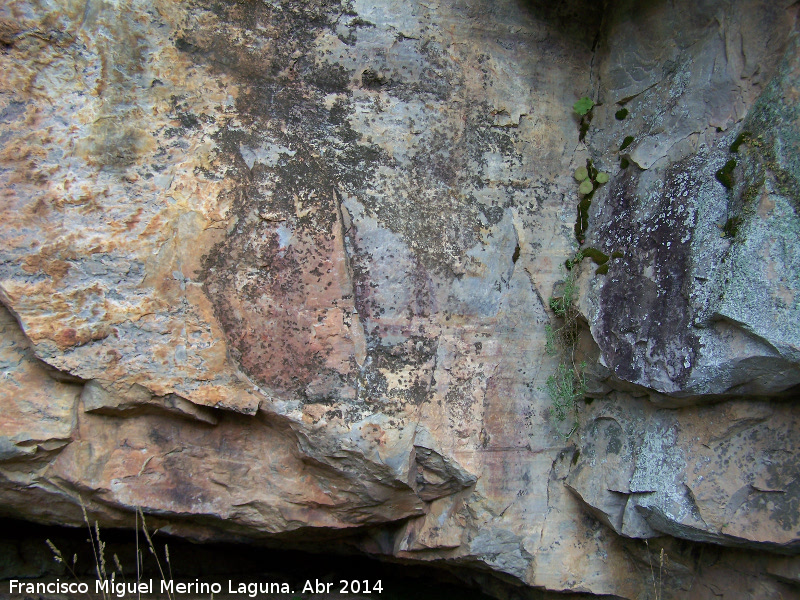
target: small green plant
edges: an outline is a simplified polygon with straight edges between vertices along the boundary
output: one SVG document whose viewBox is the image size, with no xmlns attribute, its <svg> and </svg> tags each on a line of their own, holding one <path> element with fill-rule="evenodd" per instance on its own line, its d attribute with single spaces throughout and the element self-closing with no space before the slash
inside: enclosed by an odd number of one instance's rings
<svg viewBox="0 0 800 600">
<path fill-rule="evenodd" d="M 597 184 L 603 184 L 609 181 L 609 174 L 604 172 L 599 172 L 592 166 L 590 161 L 587 163 L 589 167 L 580 167 L 575 171 L 574 176 L 575 179 L 580 182 L 579 192 L 584 195 L 589 194 L 597 188 Z"/>
<path fill-rule="evenodd" d="M 562 355 L 555 372 L 546 379 L 545 388 L 551 400 L 551 415 L 556 422 L 562 423 L 570 417 L 574 418 L 572 426 L 567 434 L 561 434 L 568 439 L 578 427 L 576 402 L 586 394 L 585 374 L 586 363 L 575 364 L 574 351 L 578 338 L 579 330 L 578 311 L 575 305 L 577 298 L 577 265 L 584 259 L 584 254 L 579 251 L 573 258 L 567 261 L 564 266 L 565 277 L 560 296 L 554 296 L 549 299 L 549 306 L 559 321 L 558 325 L 548 324 L 545 329 L 545 349 L 549 356 Z"/>
<path fill-rule="evenodd" d="M 597 188 L 599 184 L 603 184 L 609 182 L 609 177 L 608 173 L 598 171 L 593 165 L 591 161 L 587 161 L 587 166 L 577 168 L 573 175 L 576 181 L 580 182 L 579 192 L 585 195 L 590 193 Z"/>
<path fill-rule="evenodd" d="M 573 109 L 578 115 L 583 116 L 587 114 L 594 106 L 595 104 L 589 97 L 583 97 L 573 104 Z"/>
<path fill-rule="evenodd" d="M 549 299 L 549 305 L 551 309 L 557 317 L 567 319 L 572 316 L 571 313 L 574 309 L 573 304 L 576 299 L 577 287 L 576 274 L 572 269 L 582 261 L 584 256 L 580 250 L 572 259 L 566 261 L 564 266 L 566 271 L 566 275 L 562 289 L 561 296 L 554 296 Z"/>
<path fill-rule="evenodd" d="M 609 177 L 608 173 L 598 171 L 594 166 L 591 160 L 587 160 L 586 166 L 577 168 L 573 175 L 575 179 L 579 182 L 579 192 L 583 197 L 578 205 L 578 212 L 575 227 L 575 232 L 576 238 L 579 244 L 583 244 L 585 231 L 588 227 L 588 211 L 591 204 L 591 199 L 595 190 L 601 185 L 609 181 Z"/>
<path fill-rule="evenodd" d="M 562 362 L 557 367 L 556 372 L 550 375 L 546 381 L 546 387 L 552 401 L 551 412 L 552 416 L 559 422 L 563 422 L 576 411 L 576 401 L 584 396 L 586 391 L 585 377 L 584 372 L 586 364 L 582 362 L 577 370 Z M 577 427 L 577 419 L 576 417 L 573 427 L 565 437 L 570 437 Z"/>
</svg>

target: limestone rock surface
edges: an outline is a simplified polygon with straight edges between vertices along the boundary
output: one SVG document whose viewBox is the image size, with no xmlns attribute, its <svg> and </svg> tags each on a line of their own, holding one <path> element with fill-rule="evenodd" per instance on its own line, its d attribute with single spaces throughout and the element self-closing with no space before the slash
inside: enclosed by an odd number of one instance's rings
<svg viewBox="0 0 800 600">
<path fill-rule="evenodd" d="M 662 547 L 670 559 L 662 597 L 796 598 L 800 465 L 794 451 L 800 438 L 800 257 L 797 3 L 736 0 L 729 6 L 713 2 L 585 2 L 330 0 L 185 1 L 11 0 L 0 6 L 0 364 L 0 504 L 3 515 L 71 525 L 83 524 L 82 504 L 102 526 L 130 527 L 139 507 L 156 528 L 197 540 L 232 540 L 300 547 L 324 543 L 394 559 L 434 562 L 469 570 L 497 597 L 539 598 L 552 591 L 620 598 L 655 598 L 650 565 Z M 578 402 L 575 433 L 555 417 L 546 383 L 560 361 L 548 351 L 547 325 L 557 323 L 550 301 L 573 278 L 578 289 L 576 359 L 594 402 Z M 562 265 L 578 248 L 574 226 L 580 196 L 572 173 L 589 160 L 612 177 L 593 193 L 584 243 L 610 256 L 605 275 L 586 259 L 569 274 Z M 584 95 L 597 101 L 584 134 L 571 105 Z"/>
</svg>

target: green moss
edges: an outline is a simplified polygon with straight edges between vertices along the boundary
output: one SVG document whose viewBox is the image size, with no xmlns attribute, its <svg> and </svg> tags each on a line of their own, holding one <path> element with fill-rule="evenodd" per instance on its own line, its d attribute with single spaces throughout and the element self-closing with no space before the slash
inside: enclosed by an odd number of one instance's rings
<svg viewBox="0 0 800 600">
<path fill-rule="evenodd" d="M 587 97 L 583 97 L 573 105 L 573 110 L 581 117 L 579 125 L 579 140 L 583 142 L 588 131 L 593 116 L 592 109 L 595 105 L 593 101 Z"/>
<path fill-rule="evenodd" d="M 589 122 L 585 119 L 581 121 L 581 122 L 579 130 L 579 139 L 580 141 L 584 141 L 586 133 L 588 132 L 589 126 Z"/>
<path fill-rule="evenodd" d="M 733 171 L 737 164 L 735 159 L 729 159 L 724 166 L 715 173 L 715 177 L 722 185 L 728 189 L 732 189 L 734 185 Z"/>
<path fill-rule="evenodd" d="M 602 265 L 609 261 L 609 256 L 605 254 L 599 250 L 595 248 L 590 247 L 582 250 L 583 256 L 589 258 L 597 265 Z"/>
<path fill-rule="evenodd" d="M 630 163 L 628 159 L 626 157 L 622 157 L 620 161 L 620 168 L 623 169 L 627 169 Z"/>
<path fill-rule="evenodd" d="M 733 238 L 737 236 L 740 227 L 742 223 L 742 219 L 737 216 L 728 219 L 722 229 L 723 237 L 728 238 Z"/>
<path fill-rule="evenodd" d="M 578 205 L 577 210 L 577 216 L 574 229 L 576 238 L 579 244 L 583 244 L 585 237 L 585 233 L 588 228 L 588 211 L 591 204 L 591 199 L 593 192 L 584 196 L 584 197 Z"/>
<path fill-rule="evenodd" d="M 752 133 L 748 131 L 743 131 L 737 137 L 734 141 L 729 150 L 733 153 L 737 153 L 740 146 L 744 143 L 749 140 L 752 135 Z"/>
<path fill-rule="evenodd" d="M 621 151 L 625 149 L 631 145 L 634 141 L 634 137 L 632 136 L 626 136 L 623 141 L 619 149 Z"/>
<path fill-rule="evenodd" d="M 616 251 L 612 252 L 611 258 L 623 258 L 624 256 L 625 255 L 621 252 L 619 251 Z"/>
<path fill-rule="evenodd" d="M 603 264 L 596 269 L 595 273 L 600 275 L 604 275 L 608 273 L 609 268 L 609 264 Z"/>
<path fill-rule="evenodd" d="M 625 119 L 628 115 L 629 113 L 628 109 L 624 108 L 622 108 L 615 113 L 615 118 L 620 121 Z"/>
</svg>

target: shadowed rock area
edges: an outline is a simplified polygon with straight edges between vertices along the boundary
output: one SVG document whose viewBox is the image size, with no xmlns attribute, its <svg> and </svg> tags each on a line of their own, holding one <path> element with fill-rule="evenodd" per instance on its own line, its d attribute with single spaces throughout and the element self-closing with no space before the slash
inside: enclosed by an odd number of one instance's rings
<svg viewBox="0 0 800 600">
<path fill-rule="evenodd" d="M 797 1 L 744 0 L 730 2 L 451 0 L 436 3 L 350 0 L 10 1 L 0 13 L 0 516 L 52 525 L 84 526 L 84 511 L 103 528 L 129 528 L 138 509 L 162 532 L 192 540 L 361 553 L 405 564 L 448 566 L 498 598 L 546 598 L 558 593 L 631 599 L 800 598 L 800 408 L 800 33 Z M 582 96 L 593 100 L 582 116 L 573 106 Z"/>
</svg>

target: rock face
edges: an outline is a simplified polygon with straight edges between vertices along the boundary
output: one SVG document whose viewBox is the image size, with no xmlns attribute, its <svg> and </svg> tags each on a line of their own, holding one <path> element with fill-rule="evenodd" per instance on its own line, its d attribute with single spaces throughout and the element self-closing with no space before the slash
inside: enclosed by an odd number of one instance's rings
<svg viewBox="0 0 800 600">
<path fill-rule="evenodd" d="M 593 336 L 603 352 L 603 359 L 616 377 L 676 398 L 778 395 L 800 383 L 797 309 L 800 305 L 800 254 L 797 243 L 800 233 L 800 169 L 796 161 L 799 53 L 797 32 L 785 36 L 787 3 L 765 7 L 764 20 L 720 29 L 708 26 L 716 17 L 715 7 L 697 7 L 690 23 L 678 25 L 679 13 L 666 14 L 667 23 L 655 23 L 662 14 L 640 16 L 622 3 L 613 9 L 612 21 L 658 38 L 661 26 L 683 31 L 675 46 L 651 44 L 653 56 L 635 54 L 642 43 L 636 36 L 608 35 L 606 62 L 601 62 L 599 97 L 605 104 L 597 109 L 587 140 L 595 163 L 617 174 L 607 188 L 598 192 L 589 219 L 587 242 L 609 255 L 618 252 L 606 276 L 594 279 L 587 303 Z M 621 121 L 614 116 L 623 103 L 629 115 Z M 625 150 L 618 149 L 629 135 L 632 141 Z M 629 161 L 631 168 L 620 169 L 620 158 Z"/>
<path fill-rule="evenodd" d="M 737 0 L 725 8 L 714 2 L 519 2 L 515 0 L 430 3 L 352 0 L 48 2 L 13 0 L 0 7 L 0 240 L 0 362 L 0 495 L 4 515 L 54 523 L 82 524 L 82 504 L 102 525 L 129 526 L 138 507 L 161 529 L 194 539 L 251 540 L 300 546 L 326 539 L 384 557 L 447 563 L 497 575 L 483 584 L 501 597 L 512 582 L 524 597 L 563 591 L 627 598 L 676 597 L 795 598 L 800 544 L 800 465 L 793 453 L 800 435 L 800 278 L 800 54 L 796 3 Z M 592 401 L 579 402 L 575 432 L 555 417 L 546 383 L 560 361 L 549 349 L 547 325 L 558 322 L 547 299 L 577 285 L 575 359 Z M 587 162 L 611 175 L 590 197 L 582 246 L 611 258 L 599 270 L 587 259 L 568 272 L 561 265 L 579 249 L 573 225 L 580 196 L 572 173 Z M 654 591 L 650 563 L 662 547 L 669 558 L 662 591 Z M 597 102 L 581 126 L 571 105 L 583 95 Z"/>
</svg>

